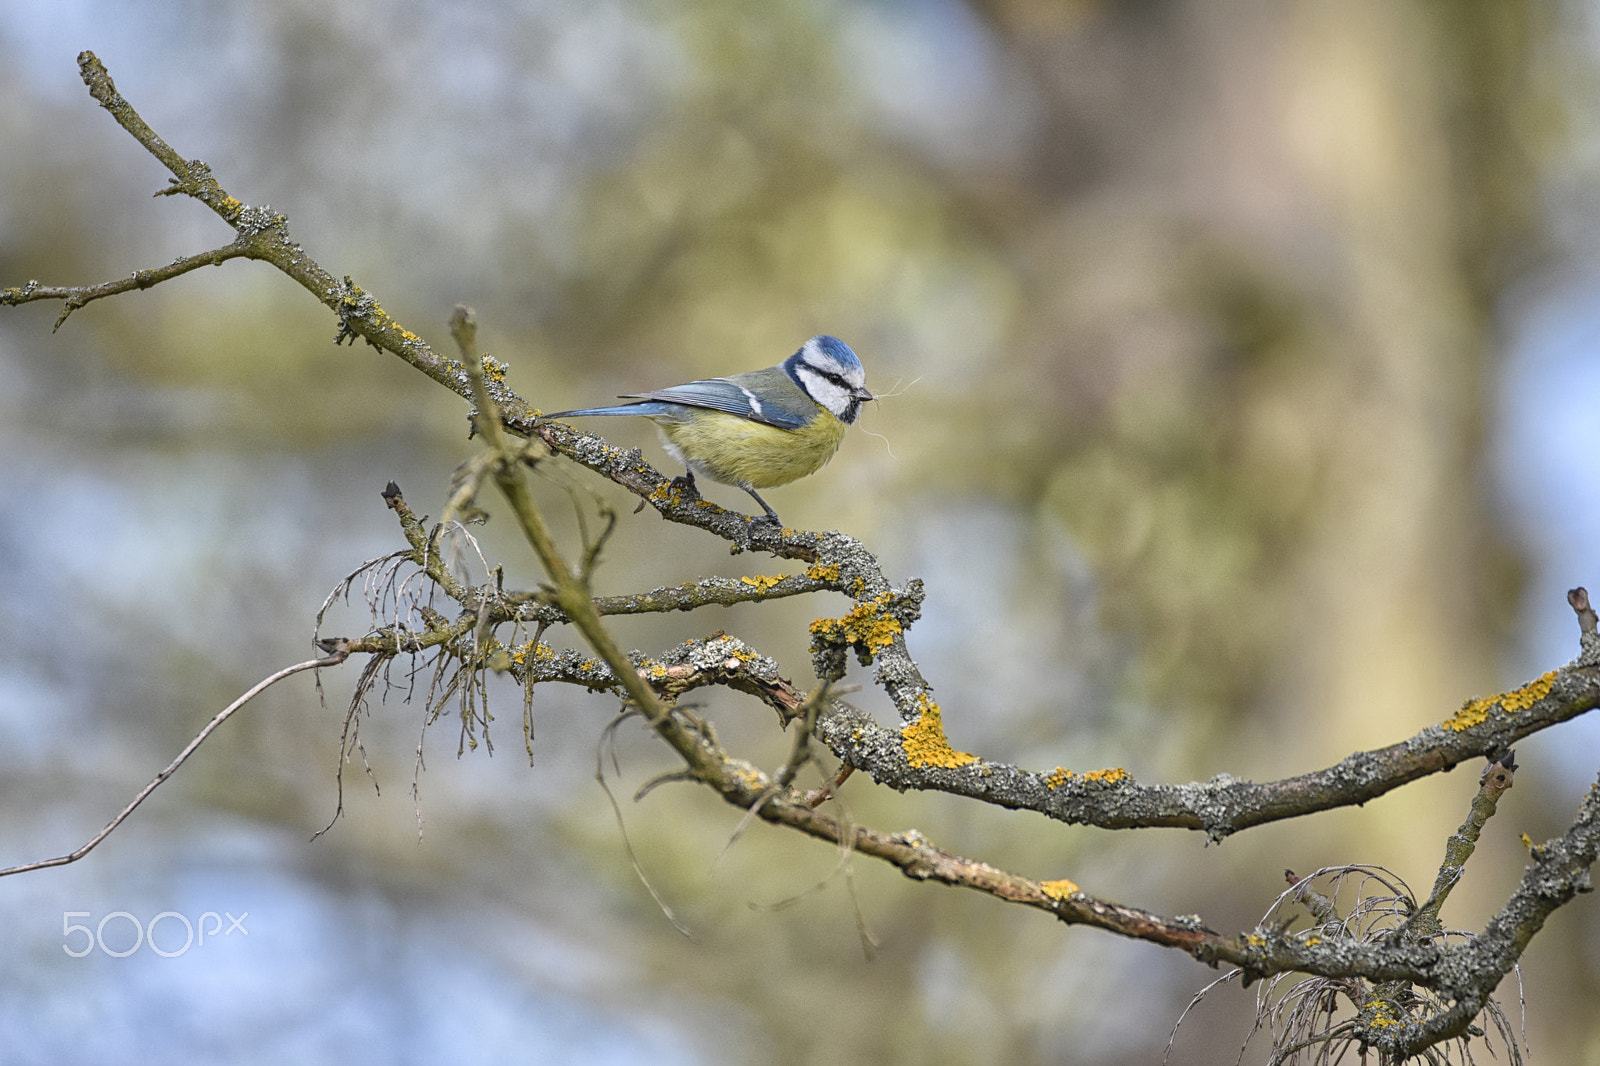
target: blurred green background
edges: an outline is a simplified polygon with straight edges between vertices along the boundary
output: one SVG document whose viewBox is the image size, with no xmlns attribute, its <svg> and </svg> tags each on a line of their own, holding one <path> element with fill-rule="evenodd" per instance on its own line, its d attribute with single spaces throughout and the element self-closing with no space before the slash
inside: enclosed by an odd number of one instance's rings
<svg viewBox="0 0 1600 1066">
<path fill-rule="evenodd" d="M 1596 582 L 1595 403 L 1596 10 L 1582 3 L 1288 2 L 516 2 L 80 0 L 0 9 L 0 282 L 90 283 L 227 242 L 229 231 L 198 204 L 151 196 L 167 175 L 86 96 L 73 57 L 93 48 L 138 110 L 182 155 L 203 157 L 234 196 L 283 211 L 307 252 L 445 351 L 450 306 L 469 302 L 518 393 L 547 410 L 779 361 L 817 331 L 847 339 L 882 397 L 823 473 L 767 496 L 792 525 L 846 530 L 876 550 L 892 580 L 926 579 L 927 612 L 909 638 L 958 748 L 1035 768 L 1123 766 L 1144 781 L 1290 776 L 1413 734 L 1471 697 L 1520 682 L 1576 653 L 1565 587 Z M 594 767 L 612 700 L 538 689 L 532 767 L 522 747 L 520 692 L 495 688 L 492 759 L 435 724 L 402 674 L 361 725 L 367 762 L 346 767 L 343 819 L 311 844 L 331 816 L 348 669 L 283 685 L 229 724 L 118 833 L 80 865 L 0 881 L 0 1044 L 5 1062 L 212 1062 L 1151 1063 L 1207 970 L 1187 958 L 933 887 L 758 825 L 723 853 L 740 813 L 682 786 L 625 799 L 672 760 L 633 724 L 619 730 L 617 791 L 642 869 L 694 937 L 676 933 L 636 877 Z M 263 265 L 236 263 L 80 310 L 54 335 L 52 305 L 0 314 L 0 866 L 63 853 L 89 836 L 219 708 L 274 668 L 308 657 L 314 611 L 342 576 L 402 543 L 378 492 L 393 477 L 419 512 L 439 514 L 451 469 L 472 453 L 461 402 L 366 346 L 334 348 L 332 315 Z M 850 782 L 853 816 L 1034 877 L 1069 877 L 1100 896 L 1232 930 L 1250 927 L 1294 871 L 1354 861 L 1387 865 L 1423 894 L 1477 783 L 1467 767 L 1369 804 L 1205 845 L 1194 833 L 1108 833 Z M 1596 728 L 1579 721 L 1519 749 L 1523 770 L 1444 915 L 1447 926 L 1476 930 L 1521 876 L 1520 834 L 1558 833 L 1595 772 Z M 1600 910 L 1584 899 L 1558 913 L 1523 960 L 1527 1037 L 1537 1061 L 1600 1064 Z M 611 486 L 596 489 L 625 513 L 599 583 L 606 593 L 778 567 L 661 523 Z M 805 623 L 842 607 L 825 599 L 617 623 L 624 644 L 652 651 L 726 627 L 809 683 Z M 164 911 L 248 913 L 247 930 L 178 954 L 67 955 L 63 921 L 96 924 L 115 951 Z M 1231 986 L 1210 996 L 1179 1031 L 1173 1063 L 1233 1061 L 1255 996 Z M 765 709 L 713 693 L 704 707 L 735 751 L 771 768 L 788 750 Z M 480 531 L 512 585 L 532 584 L 535 566 L 502 518 Z M 646 424 L 595 427 L 675 473 Z M 359 596 L 324 631 L 364 631 Z M 891 714 L 861 670 L 862 705 Z"/>
</svg>

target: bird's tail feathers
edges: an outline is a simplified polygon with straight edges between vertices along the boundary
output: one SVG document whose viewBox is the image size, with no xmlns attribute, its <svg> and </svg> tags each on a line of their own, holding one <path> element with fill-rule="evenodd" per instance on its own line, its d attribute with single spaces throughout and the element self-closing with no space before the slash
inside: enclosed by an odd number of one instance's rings
<svg viewBox="0 0 1600 1066">
<path fill-rule="evenodd" d="M 550 419 L 585 416 L 608 416 L 623 415 L 652 416 L 666 413 L 672 405 L 656 402 L 637 402 L 620 405 L 570 410 L 548 414 L 542 417 Z"/>
</svg>

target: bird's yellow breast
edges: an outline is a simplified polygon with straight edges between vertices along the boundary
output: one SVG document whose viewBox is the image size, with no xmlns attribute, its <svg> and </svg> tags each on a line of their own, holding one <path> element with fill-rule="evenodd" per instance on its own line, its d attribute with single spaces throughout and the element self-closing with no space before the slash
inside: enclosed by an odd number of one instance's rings
<svg viewBox="0 0 1600 1066">
<path fill-rule="evenodd" d="M 670 449 L 682 459 L 721 483 L 761 488 L 786 484 L 817 471 L 833 456 L 844 437 L 847 425 L 822 408 L 814 419 L 800 429 L 786 430 L 718 411 L 702 409 L 685 421 L 656 420 Z"/>
</svg>

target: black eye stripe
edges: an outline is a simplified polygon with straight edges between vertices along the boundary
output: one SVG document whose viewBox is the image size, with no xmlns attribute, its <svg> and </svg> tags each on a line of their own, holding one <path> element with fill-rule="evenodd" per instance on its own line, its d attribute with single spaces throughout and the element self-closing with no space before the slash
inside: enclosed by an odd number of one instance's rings
<svg viewBox="0 0 1600 1066">
<path fill-rule="evenodd" d="M 851 386 L 840 374 L 806 363 L 804 367 L 834 385 L 846 391 L 851 391 Z"/>
</svg>

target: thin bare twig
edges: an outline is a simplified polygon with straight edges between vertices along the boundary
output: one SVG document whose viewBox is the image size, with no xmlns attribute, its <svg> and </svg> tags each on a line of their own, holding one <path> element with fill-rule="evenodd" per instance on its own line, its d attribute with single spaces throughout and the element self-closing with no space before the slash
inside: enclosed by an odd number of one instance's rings
<svg viewBox="0 0 1600 1066">
<path fill-rule="evenodd" d="M 217 714 L 180 752 L 168 766 L 161 771 L 98 833 L 72 852 L 53 858 L 0 869 L 0 877 L 70 864 L 84 857 L 112 833 L 148 796 L 177 770 L 212 732 L 255 697 L 277 682 L 305 670 L 338 665 L 344 662 L 349 653 L 342 652 L 325 658 L 307 661 L 284 668 L 262 680 Z"/>
<path fill-rule="evenodd" d="M 605 752 L 609 742 L 613 769 L 620 777 L 620 769 L 615 750 L 615 734 L 621 724 L 635 715 L 645 717 L 635 709 L 629 709 L 607 724 L 597 743 L 595 779 L 602 789 L 611 806 L 626 853 L 636 876 L 673 928 L 689 939 L 695 939 L 694 932 L 680 921 L 668 903 L 649 878 L 631 842 L 622 809 L 605 778 Z"/>
</svg>

